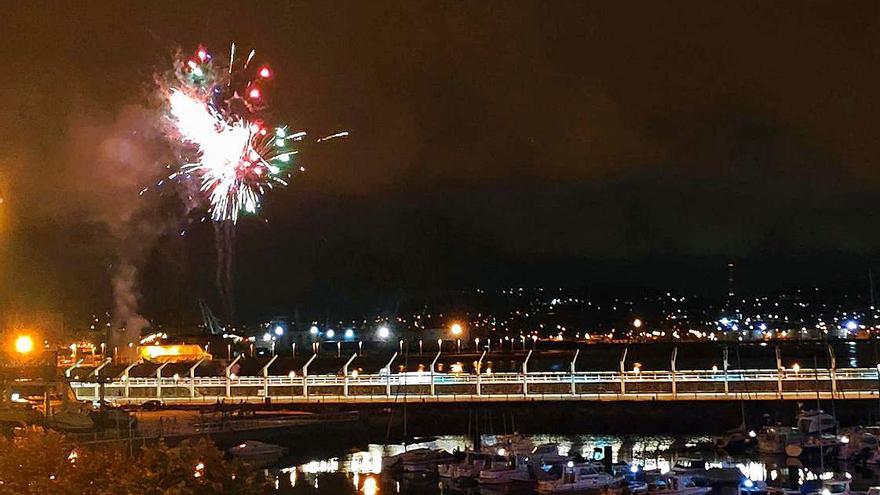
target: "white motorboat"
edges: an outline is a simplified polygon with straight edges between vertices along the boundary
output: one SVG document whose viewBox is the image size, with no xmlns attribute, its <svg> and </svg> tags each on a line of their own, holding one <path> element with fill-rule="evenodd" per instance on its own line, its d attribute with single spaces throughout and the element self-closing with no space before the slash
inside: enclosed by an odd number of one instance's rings
<svg viewBox="0 0 880 495">
<path fill-rule="evenodd" d="M 437 465 L 437 472 L 440 477 L 454 479 L 469 479 L 478 477 L 481 471 L 490 469 L 494 465 L 500 465 L 506 467 L 508 461 L 504 458 L 493 454 L 481 452 L 466 452 L 464 458 L 454 462 L 442 463 Z"/>
<path fill-rule="evenodd" d="M 601 471 L 592 463 L 580 464 L 576 464 L 569 462 L 564 468 L 562 474 L 559 479 L 538 481 L 537 488 L 537 493 L 548 494 L 578 493 L 591 490 L 604 488 L 610 486 L 621 479 Z"/>
<path fill-rule="evenodd" d="M 263 467 L 271 465 L 275 463 L 288 453 L 288 449 L 278 445 L 251 440 L 249 440 L 232 447 L 226 452 L 232 457 L 255 467 Z"/>
<path fill-rule="evenodd" d="M 411 459 L 426 455 L 432 449 L 424 448 L 419 448 L 411 450 L 406 450 L 397 454 L 383 457 L 382 462 L 382 470 L 401 469 L 404 458 Z"/>
<path fill-rule="evenodd" d="M 706 470 L 706 460 L 686 458 L 679 458 L 672 467 L 672 471 L 677 474 L 683 474 Z"/>
<path fill-rule="evenodd" d="M 482 485 L 501 485 L 515 483 L 530 483 L 533 479 L 531 466 L 526 458 L 521 456 L 511 456 L 506 463 L 493 464 L 490 468 L 481 470 L 479 473 L 478 482 Z"/>
<path fill-rule="evenodd" d="M 419 448 L 400 453 L 396 455 L 383 458 L 382 463 L 383 470 L 401 469 L 403 472 L 414 473 L 432 473 L 436 471 L 439 464 L 448 463 L 454 460 L 453 456 L 444 450 L 440 449 Z"/>
<path fill-rule="evenodd" d="M 482 485 L 503 485 L 515 483 L 530 483 L 532 480 L 531 474 L 527 466 L 523 466 L 512 469 L 491 469 L 479 471 L 478 483 Z"/>
<path fill-rule="evenodd" d="M 402 469 L 404 473 L 436 473 L 439 464 L 446 463 L 454 460 L 454 456 L 442 449 L 431 450 L 426 448 L 427 452 L 421 451 L 414 455 L 404 455 L 401 464 Z"/>
<path fill-rule="evenodd" d="M 838 423 L 833 416 L 820 410 L 810 410 L 802 412 L 797 418 L 797 427 L 800 432 L 805 435 L 815 435 L 835 430 L 838 426 Z"/>
<path fill-rule="evenodd" d="M 547 443 L 538 445 L 531 449 L 526 460 L 542 464 L 540 465 L 551 464 L 556 464 L 569 461 L 569 457 L 563 456 L 559 454 L 559 448 L 557 444 L 551 443 Z"/>
</svg>

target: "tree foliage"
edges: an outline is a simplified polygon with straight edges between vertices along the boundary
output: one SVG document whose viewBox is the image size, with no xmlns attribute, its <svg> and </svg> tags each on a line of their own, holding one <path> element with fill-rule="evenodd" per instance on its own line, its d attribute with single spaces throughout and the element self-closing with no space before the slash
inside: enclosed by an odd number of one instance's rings
<svg viewBox="0 0 880 495">
<path fill-rule="evenodd" d="M 102 495 L 213 495 L 218 493 L 238 495 L 263 493 L 269 486 L 265 476 L 236 461 L 227 461 L 220 450 L 207 440 L 185 441 L 178 447 L 170 448 L 162 443 L 141 449 L 130 459 L 127 451 L 117 446 L 75 446 L 60 433 L 31 430 L 10 438 L 0 437 L 0 495 L 89 494 Z"/>
</svg>

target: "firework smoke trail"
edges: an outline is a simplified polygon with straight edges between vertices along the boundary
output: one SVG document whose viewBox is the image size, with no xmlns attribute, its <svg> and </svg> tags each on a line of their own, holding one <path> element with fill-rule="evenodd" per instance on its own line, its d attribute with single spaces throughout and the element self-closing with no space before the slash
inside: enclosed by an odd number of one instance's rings
<svg viewBox="0 0 880 495">
<path fill-rule="evenodd" d="M 231 321 L 234 317 L 234 282 L 233 277 L 234 267 L 235 231 L 233 222 L 225 221 L 227 222 L 213 222 L 217 255 L 215 281 L 226 318 Z"/>
</svg>

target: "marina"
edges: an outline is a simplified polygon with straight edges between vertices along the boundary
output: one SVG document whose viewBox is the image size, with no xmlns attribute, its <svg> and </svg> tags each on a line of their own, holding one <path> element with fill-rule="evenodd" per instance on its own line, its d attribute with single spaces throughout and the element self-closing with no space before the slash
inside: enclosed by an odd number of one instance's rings
<svg viewBox="0 0 880 495">
<path fill-rule="evenodd" d="M 544 435 L 520 435 L 526 442 L 537 445 L 555 445 L 560 458 L 547 464 L 556 464 L 541 475 L 547 479 L 510 476 L 502 483 L 485 483 L 483 477 L 470 475 L 456 477 L 429 473 L 409 474 L 391 467 L 382 461 L 403 454 L 404 446 L 371 443 L 347 448 L 348 452 L 270 470 L 276 480 L 277 493 L 299 493 L 307 488 L 310 493 L 325 494 L 363 493 L 365 485 L 376 489 L 375 493 L 433 494 L 558 493 L 600 493 L 617 483 L 619 488 L 625 485 L 634 493 L 653 493 L 673 495 L 705 495 L 711 493 L 769 493 L 779 495 L 798 492 L 804 484 L 830 482 L 838 478 L 845 480 L 848 494 L 866 493 L 880 483 L 880 467 L 874 465 L 833 461 L 823 465 L 779 456 L 765 456 L 757 453 L 734 455 L 714 449 L 710 436 L 634 435 Z M 473 444 L 467 436 L 437 436 L 426 442 L 407 445 L 407 452 L 466 452 Z M 483 435 L 482 443 L 497 456 L 498 442 L 503 443 L 503 436 Z M 612 474 L 604 472 L 602 454 L 607 447 L 611 454 Z M 477 458 L 472 454 L 459 457 L 464 462 Z"/>
</svg>

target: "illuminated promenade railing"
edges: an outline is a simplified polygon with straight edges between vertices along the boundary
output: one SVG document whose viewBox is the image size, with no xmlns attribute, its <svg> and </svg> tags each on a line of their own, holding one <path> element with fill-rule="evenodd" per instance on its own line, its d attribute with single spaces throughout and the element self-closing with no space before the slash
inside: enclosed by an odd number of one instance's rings
<svg viewBox="0 0 880 495">
<path fill-rule="evenodd" d="M 347 403 L 513 401 L 563 401 L 580 400 L 603 401 L 630 400 L 765 400 L 782 399 L 801 400 L 816 399 L 879 399 L 880 381 L 877 368 L 843 368 L 845 369 L 749 370 L 586 372 L 565 373 L 551 372 L 459 374 L 451 373 L 357 374 L 348 372 L 330 375 L 249 376 L 133 378 L 117 379 L 104 385 L 104 395 L 107 400 L 120 403 L 136 403 L 158 398 L 168 403 L 203 404 L 218 402 L 263 402 L 268 398 L 274 403 Z M 80 400 L 97 400 L 100 390 L 96 383 L 73 381 L 72 386 Z"/>
</svg>

